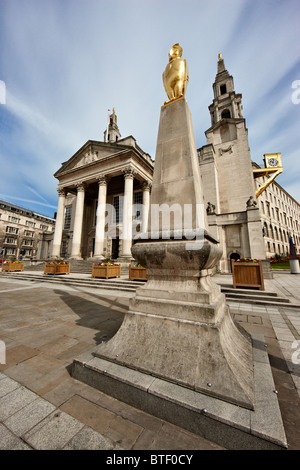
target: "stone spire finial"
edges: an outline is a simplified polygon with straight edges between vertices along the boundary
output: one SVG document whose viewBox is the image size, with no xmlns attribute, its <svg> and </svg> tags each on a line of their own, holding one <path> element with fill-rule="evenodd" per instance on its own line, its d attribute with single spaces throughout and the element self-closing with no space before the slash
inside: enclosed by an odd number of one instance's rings
<svg viewBox="0 0 300 470">
<path fill-rule="evenodd" d="M 117 123 L 117 116 L 115 113 L 115 108 L 113 108 L 113 112 L 112 113 L 108 115 L 108 118 L 107 127 L 104 132 L 104 141 L 112 143 L 118 141 L 121 136 Z"/>
<path fill-rule="evenodd" d="M 222 59 L 222 55 L 220 52 L 218 55 L 218 64 L 217 73 L 219 74 L 225 71 L 226 71 L 226 70 L 223 58 Z"/>
</svg>

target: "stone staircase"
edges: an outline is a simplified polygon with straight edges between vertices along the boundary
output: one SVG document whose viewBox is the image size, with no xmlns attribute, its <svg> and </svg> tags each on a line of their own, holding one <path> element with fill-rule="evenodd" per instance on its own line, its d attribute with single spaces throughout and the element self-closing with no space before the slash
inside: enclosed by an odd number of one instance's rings
<svg viewBox="0 0 300 470">
<path fill-rule="evenodd" d="M 26 274 L 26 272 L 11 272 L 9 273 L 3 273 L 2 276 L 6 276 L 10 278 L 27 281 L 36 282 L 43 282 L 64 285 L 68 285 L 81 287 L 98 288 L 102 288 L 111 291 L 136 292 L 137 287 L 141 285 L 141 281 L 131 281 L 124 279 L 117 278 L 111 279 L 104 279 L 88 277 L 82 278 L 66 274 L 58 275 L 36 274 Z"/>
<path fill-rule="evenodd" d="M 1 275 L 10 278 L 28 281 L 53 283 L 63 285 L 69 285 L 87 288 L 97 288 L 104 289 L 109 292 L 126 292 L 134 294 L 136 290 L 139 286 L 143 285 L 143 281 L 130 281 L 128 278 L 128 268 L 125 270 L 127 275 L 121 275 L 121 278 L 108 279 L 104 279 L 88 277 L 83 278 L 72 276 L 72 272 L 76 274 L 71 263 L 71 273 L 68 275 L 45 275 L 22 272 L 1 273 Z M 226 296 L 226 300 L 229 302 L 254 304 L 263 306 L 266 305 L 281 306 L 300 309 L 300 305 L 292 304 L 288 298 L 279 296 L 275 292 L 246 289 L 235 289 L 226 285 L 220 285 L 222 291 Z M 92 263 L 84 266 L 81 265 L 77 273 L 87 274 L 91 275 L 92 267 Z M 41 271 L 41 266 L 39 270 Z"/>
<path fill-rule="evenodd" d="M 92 274 L 92 268 L 93 264 L 97 264 L 99 262 L 89 258 L 90 259 L 78 260 L 73 259 L 69 260 L 70 264 L 70 273 Z M 45 261 L 37 261 L 36 263 L 30 262 L 25 262 L 25 271 L 44 271 L 44 267 Z M 128 274 L 128 269 L 129 263 L 121 263 L 121 275 L 125 275 Z"/>
<path fill-rule="evenodd" d="M 76 260 L 72 259 L 71 261 L 70 259 L 70 272 L 74 273 L 91 274 L 92 272 L 92 267 L 95 262 L 91 259 L 80 260 Z"/>
<path fill-rule="evenodd" d="M 221 291 L 226 295 L 226 299 L 230 302 L 249 303 L 262 304 L 260 305 L 270 304 L 278 306 L 292 306 L 292 305 L 287 297 L 280 297 L 276 292 L 253 289 L 232 288 L 221 284 Z"/>
</svg>

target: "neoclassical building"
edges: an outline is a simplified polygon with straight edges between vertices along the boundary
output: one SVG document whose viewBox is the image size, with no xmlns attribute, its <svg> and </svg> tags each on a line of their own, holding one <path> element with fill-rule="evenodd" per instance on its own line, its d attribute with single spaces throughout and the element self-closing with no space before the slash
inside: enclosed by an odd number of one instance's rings
<svg viewBox="0 0 300 470">
<path fill-rule="evenodd" d="M 206 131 L 206 144 L 198 150 L 201 177 L 210 232 L 219 240 L 223 253 L 219 268 L 223 272 L 230 272 L 232 259 L 247 258 L 265 259 L 278 254 L 289 254 L 288 236 L 292 235 L 297 251 L 300 252 L 300 239 L 299 224 L 300 206 L 275 180 L 268 185 L 269 173 L 274 173 L 274 158 L 269 160 L 262 170 L 251 158 L 247 129 L 242 107 L 242 95 L 235 92 L 233 78 L 228 72 L 220 54 L 217 66 L 217 72 L 213 86 L 213 102 L 209 107 L 211 126 Z M 114 110 L 104 133 L 104 141 L 87 141 L 54 175 L 59 181 L 58 188 L 59 196 L 56 225 L 53 243 L 53 257 L 79 258 L 106 257 L 127 261 L 131 260 L 131 248 L 135 233 L 146 231 L 154 163 L 150 156 L 141 149 L 132 136 L 121 138 Z M 278 164 L 280 172 L 282 167 Z"/>
<path fill-rule="evenodd" d="M 55 224 L 55 219 L 16 205 L 5 201 L 0 201 L 0 258 L 4 258 L 9 259 L 23 257 L 23 259 L 47 258 L 51 256 L 52 243 Z M 40 251 L 43 245 L 43 252 Z M 40 241 L 43 240 L 43 244 Z"/>
<path fill-rule="evenodd" d="M 116 115 L 114 110 L 104 133 L 104 141 L 88 141 L 67 161 L 60 168 L 54 175 L 59 180 L 58 189 L 59 197 L 56 224 L 53 245 L 53 257 L 83 258 L 98 257 L 110 257 L 127 261 L 131 259 L 131 249 L 134 233 L 146 230 L 150 193 L 150 189 L 153 173 L 153 162 L 150 156 L 138 146 L 134 137 L 130 136 L 122 139 L 118 128 Z"/>
</svg>

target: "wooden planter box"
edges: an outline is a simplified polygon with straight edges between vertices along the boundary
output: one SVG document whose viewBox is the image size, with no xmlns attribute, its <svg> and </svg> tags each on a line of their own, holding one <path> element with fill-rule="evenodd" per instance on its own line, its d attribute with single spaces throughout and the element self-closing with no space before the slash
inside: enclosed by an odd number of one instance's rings
<svg viewBox="0 0 300 470">
<path fill-rule="evenodd" d="M 10 262 L 7 262 L 2 265 L 2 271 L 12 272 L 13 271 L 23 271 L 24 269 L 24 263 L 22 262 L 18 262 L 14 263 Z"/>
<path fill-rule="evenodd" d="M 250 287 L 259 288 L 260 290 L 264 290 L 264 282 L 262 264 L 261 259 L 257 262 L 238 262 L 232 261 L 233 288 L 240 287 Z"/>
<path fill-rule="evenodd" d="M 142 267 L 135 267 L 130 265 L 129 268 L 129 279 L 132 280 L 147 280 L 146 269 Z"/>
<path fill-rule="evenodd" d="M 50 274 L 54 275 L 59 274 L 69 274 L 70 272 L 70 264 L 56 264 L 46 263 L 44 269 L 44 274 Z"/>
<path fill-rule="evenodd" d="M 93 265 L 92 272 L 92 277 L 94 277 L 107 278 L 105 279 L 116 277 L 120 277 L 121 266 L 113 265 L 102 266 L 100 265 Z"/>
</svg>

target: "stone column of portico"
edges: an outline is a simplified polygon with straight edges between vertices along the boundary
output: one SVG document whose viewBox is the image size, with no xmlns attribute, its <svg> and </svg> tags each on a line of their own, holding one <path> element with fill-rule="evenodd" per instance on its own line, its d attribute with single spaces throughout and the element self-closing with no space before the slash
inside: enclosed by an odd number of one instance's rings
<svg viewBox="0 0 300 470">
<path fill-rule="evenodd" d="M 100 176 L 98 180 L 99 187 L 98 192 L 98 201 L 96 221 L 95 242 L 94 253 L 94 257 L 102 257 L 103 253 L 105 233 L 105 215 L 106 207 L 107 187 L 108 179 L 104 176 Z"/>
<path fill-rule="evenodd" d="M 134 172 L 130 169 L 124 171 L 125 184 L 124 189 L 123 214 L 123 219 L 122 242 L 122 253 L 121 258 L 129 261 L 132 257 L 131 251 L 132 241 L 132 216 L 133 194 L 133 188 Z"/>
<path fill-rule="evenodd" d="M 58 192 L 58 203 L 56 219 L 54 236 L 53 241 L 52 255 L 54 258 L 60 256 L 61 245 L 62 237 L 63 226 L 64 216 L 64 208 L 65 204 L 66 190 L 62 189 L 59 189 Z"/>
<path fill-rule="evenodd" d="M 77 188 L 77 194 L 76 205 L 74 225 L 73 234 L 72 249 L 71 254 L 71 258 L 80 259 L 81 257 L 81 244 L 82 230 L 83 216 L 84 208 L 85 188 L 84 184 L 79 184 Z"/>
<path fill-rule="evenodd" d="M 142 231 L 143 233 L 147 232 L 148 226 L 148 219 L 150 203 L 150 188 L 151 186 L 149 182 L 144 182 L 143 185 L 143 203 L 142 222 Z"/>
</svg>

